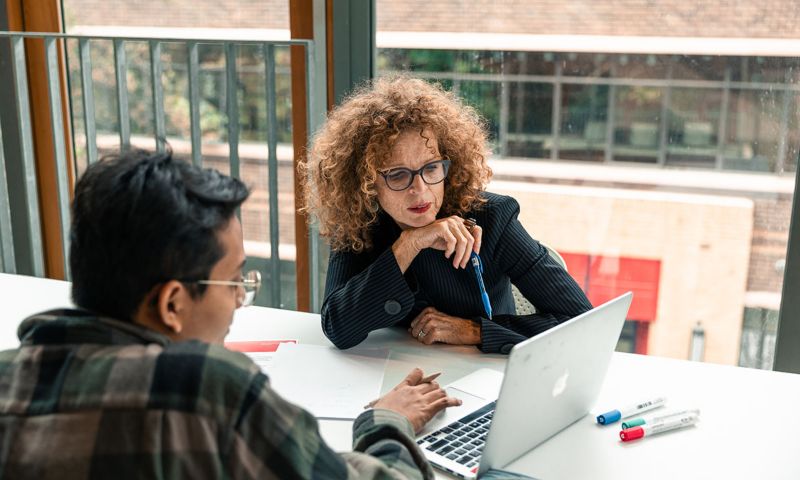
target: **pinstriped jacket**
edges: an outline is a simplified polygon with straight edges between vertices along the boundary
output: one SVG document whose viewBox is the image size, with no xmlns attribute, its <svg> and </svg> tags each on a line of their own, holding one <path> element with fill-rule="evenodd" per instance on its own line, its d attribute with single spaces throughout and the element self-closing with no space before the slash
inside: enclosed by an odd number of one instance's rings
<svg viewBox="0 0 800 480">
<path fill-rule="evenodd" d="M 356 419 L 353 428 L 353 453 L 336 454 L 321 439 L 314 416 L 284 400 L 269 387 L 268 379 L 248 357 L 219 346 L 194 341 L 173 343 L 165 336 L 136 325 L 75 310 L 56 310 L 26 319 L 19 328 L 21 348 L 0 352 L 0 479 L 205 479 L 269 479 L 434 478 L 431 468 L 414 442 L 412 427 L 406 418 L 387 410 L 367 410 Z"/>
<path fill-rule="evenodd" d="M 401 273 L 391 247 L 402 231 L 385 212 L 373 228 L 373 248 L 364 252 L 336 251 L 330 257 L 321 319 L 324 332 L 337 347 L 344 349 L 357 345 L 373 330 L 394 326 L 407 326 L 423 308 L 432 306 L 445 313 L 479 322 L 481 326 L 481 350 L 488 353 L 508 353 L 514 345 L 592 308 L 586 296 L 574 280 L 549 255 L 545 247 L 531 237 L 518 220 L 519 205 L 513 198 L 486 192 L 487 202 L 481 209 L 471 213 L 483 230 L 481 252 L 484 282 L 493 307 L 493 319 L 486 318 L 471 263 L 466 269 L 455 269 L 439 250 L 427 249 L 419 253 L 405 273 Z M 511 288 L 512 282 L 539 311 L 532 315 L 516 315 Z"/>
</svg>

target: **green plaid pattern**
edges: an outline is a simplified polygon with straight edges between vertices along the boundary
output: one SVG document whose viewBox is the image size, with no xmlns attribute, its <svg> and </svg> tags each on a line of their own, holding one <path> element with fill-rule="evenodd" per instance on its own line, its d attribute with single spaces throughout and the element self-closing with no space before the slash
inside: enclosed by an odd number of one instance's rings
<svg viewBox="0 0 800 480">
<path fill-rule="evenodd" d="M 0 352 L 0 480 L 24 478 L 48 479 L 201 478 L 243 479 L 348 478 L 433 478 L 433 472 L 414 442 L 413 430 L 406 418 L 387 410 L 367 410 L 353 424 L 353 452 L 337 454 L 321 439 L 315 417 L 284 400 L 269 387 L 268 379 L 248 357 L 221 347 L 193 341 L 172 343 L 167 337 L 134 324 L 101 317 L 79 310 L 55 310 L 28 318 L 19 326 L 20 349 Z"/>
</svg>

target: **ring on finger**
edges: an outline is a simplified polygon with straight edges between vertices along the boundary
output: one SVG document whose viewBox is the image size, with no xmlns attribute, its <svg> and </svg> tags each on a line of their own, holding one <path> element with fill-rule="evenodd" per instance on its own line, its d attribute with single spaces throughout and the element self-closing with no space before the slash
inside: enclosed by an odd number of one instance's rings
<svg viewBox="0 0 800 480">
<path fill-rule="evenodd" d="M 417 335 L 417 338 L 420 339 L 426 335 L 426 332 L 424 330 L 420 330 Z"/>
<path fill-rule="evenodd" d="M 464 225 L 467 230 L 471 233 L 473 228 L 476 226 L 477 222 L 474 218 L 467 218 L 465 219 L 464 220 Z"/>
</svg>

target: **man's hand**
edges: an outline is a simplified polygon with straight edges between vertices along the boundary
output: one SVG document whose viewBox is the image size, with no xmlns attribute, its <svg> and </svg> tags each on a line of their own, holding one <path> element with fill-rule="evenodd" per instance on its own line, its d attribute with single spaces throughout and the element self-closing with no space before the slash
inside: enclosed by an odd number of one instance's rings
<svg viewBox="0 0 800 480">
<path fill-rule="evenodd" d="M 408 418 L 412 425 L 415 432 L 419 432 L 435 414 L 447 407 L 461 405 L 461 400 L 447 396 L 446 392 L 435 381 L 428 383 L 422 383 L 423 371 L 416 367 L 401 383 L 375 402 L 374 408 L 392 410 Z"/>
<path fill-rule="evenodd" d="M 458 345 L 476 345 L 481 343 L 481 329 L 479 324 L 468 319 L 464 319 L 448 315 L 439 311 L 433 307 L 427 307 L 419 313 L 417 317 L 412 321 L 409 331 L 413 338 L 427 345 L 437 342 Z"/>
</svg>

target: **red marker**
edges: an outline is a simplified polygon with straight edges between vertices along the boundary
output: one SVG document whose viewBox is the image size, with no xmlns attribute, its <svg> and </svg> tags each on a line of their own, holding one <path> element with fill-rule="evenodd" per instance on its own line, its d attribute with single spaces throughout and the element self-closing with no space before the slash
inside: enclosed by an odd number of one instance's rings
<svg viewBox="0 0 800 480">
<path fill-rule="evenodd" d="M 620 439 L 624 442 L 630 441 L 656 434 L 692 425 L 697 422 L 699 415 L 693 412 L 685 415 L 671 417 L 661 422 L 652 424 L 647 424 L 622 430 L 620 433 Z"/>
</svg>

